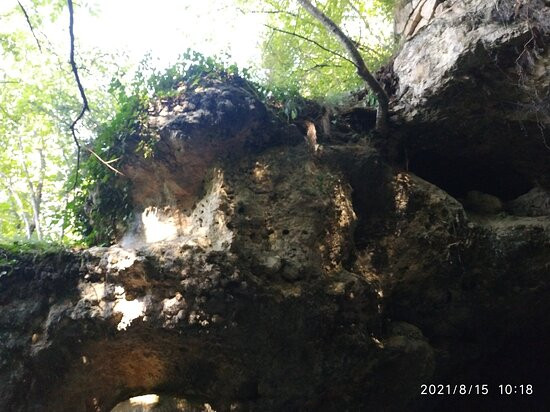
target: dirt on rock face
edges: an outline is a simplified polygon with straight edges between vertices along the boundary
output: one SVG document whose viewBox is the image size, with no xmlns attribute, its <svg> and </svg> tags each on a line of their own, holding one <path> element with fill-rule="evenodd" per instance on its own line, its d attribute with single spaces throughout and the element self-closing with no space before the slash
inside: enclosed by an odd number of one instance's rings
<svg viewBox="0 0 550 412">
<path fill-rule="evenodd" d="M 539 203 L 543 192 L 511 201 L 502 198 L 502 208 L 479 209 L 405 169 L 390 165 L 369 141 L 323 146 L 313 153 L 295 128 L 281 123 L 251 94 L 242 80 L 208 81 L 193 93 L 185 92 L 158 105 L 151 118 L 159 136 L 154 157 L 135 159 L 124 173 L 132 179 L 136 222 L 115 246 L 37 256 L 0 250 L 0 411 L 108 411 L 131 397 L 154 393 L 166 396 L 166 404 L 186 403 L 192 409 L 205 404 L 217 411 L 271 411 L 440 410 L 444 408 L 484 410 L 493 405 L 532 409 L 547 402 L 548 339 L 550 222 Z M 483 397 L 422 397 L 421 384 L 445 384 L 490 385 L 490 395 Z M 537 396 L 506 398 L 498 395 L 499 383 L 534 384 Z M 513 214 L 536 203 L 537 214 Z M 497 201 L 473 187 L 477 199 Z"/>
</svg>

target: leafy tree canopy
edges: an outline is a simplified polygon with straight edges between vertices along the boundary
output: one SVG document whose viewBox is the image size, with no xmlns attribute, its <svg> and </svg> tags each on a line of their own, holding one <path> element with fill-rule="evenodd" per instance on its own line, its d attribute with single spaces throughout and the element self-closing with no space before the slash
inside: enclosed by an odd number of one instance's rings
<svg viewBox="0 0 550 412">
<path fill-rule="evenodd" d="M 269 83 L 275 86 L 297 90 L 306 97 L 327 99 L 360 87 L 363 81 L 356 75 L 353 64 L 345 58 L 345 53 L 336 38 L 294 1 L 290 0 L 266 0 L 252 5 L 247 1 L 249 12 L 258 10 L 269 15 L 266 25 L 267 31 L 263 45 L 263 58 L 262 65 Z M 317 6 L 348 34 L 357 46 L 371 70 L 375 70 L 387 60 L 393 51 L 394 39 L 389 23 L 395 0 L 323 0 L 317 2 Z"/>
<path fill-rule="evenodd" d="M 107 230 L 101 233 L 93 231 L 82 214 L 88 196 L 100 186 L 112 191 L 112 204 L 98 205 L 95 218 L 108 214 L 119 206 L 118 213 L 127 218 L 131 212 L 126 185 L 115 184 L 114 172 L 90 154 L 83 158 L 77 190 L 72 190 L 75 177 L 76 149 L 69 128 L 82 108 L 82 103 L 68 59 L 69 42 L 67 0 L 11 0 L 0 7 L 0 180 L 0 240 L 17 238 L 69 242 L 73 242 L 86 236 L 90 243 L 106 242 L 114 234 Z M 114 167 L 121 166 L 125 159 L 121 157 L 124 138 L 144 126 L 143 114 L 151 96 L 170 93 L 178 82 L 194 82 L 196 78 L 209 73 L 239 74 L 251 80 L 259 96 L 279 107 L 282 118 L 293 120 L 299 108 L 299 95 L 315 98 L 338 98 L 341 94 L 361 87 L 362 82 L 337 40 L 293 0 L 225 0 L 223 6 L 264 17 L 265 29 L 261 38 L 262 58 L 250 71 L 238 71 L 235 65 L 229 64 L 230 58 L 219 60 L 189 51 L 173 66 L 161 71 L 147 58 L 137 70 L 130 69 L 132 63 L 123 55 L 85 47 L 76 39 L 76 62 L 91 108 L 78 125 L 76 134 L 82 145 L 91 149 Z M 316 4 L 353 39 L 371 70 L 381 65 L 392 52 L 393 40 L 388 23 L 395 0 L 318 0 Z M 96 3 L 75 2 L 78 28 L 78 15 L 98 13 Z M 138 147 L 144 156 L 150 156 L 154 138 L 142 142 Z M 52 30 L 59 33 L 50 37 Z"/>
<path fill-rule="evenodd" d="M 64 211 L 70 195 L 66 180 L 75 164 L 75 148 L 69 132 L 69 126 L 80 108 L 79 97 L 66 55 L 67 43 L 57 44 L 42 31 L 45 25 L 58 23 L 66 2 L 57 0 L 37 0 L 26 3 L 25 9 L 17 2 L 1 16 L 0 36 L 0 144 L 0 237 L 59 241 L 72 235 Z M 82 50 L 80 56 L 85 77 L 90 85 L 91 113 L 79 129 L 84 140 L 90 140 L 94 130 L 109 117 L 114 101 L 107 89 L 108 80 L 118 69 L 113 56 L 105 56 L 100 51 Z"/>
</svg>

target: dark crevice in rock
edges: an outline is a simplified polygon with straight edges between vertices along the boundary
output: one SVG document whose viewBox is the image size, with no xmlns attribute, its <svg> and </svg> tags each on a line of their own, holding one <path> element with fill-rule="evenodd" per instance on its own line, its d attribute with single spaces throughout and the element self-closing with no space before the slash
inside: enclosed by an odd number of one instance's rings
<svg viewBox="0 0 550 412">
<path fill-rule="evenodd" d="M 409 159 L 409 170 L 426 180 L 438 186 L 456 198 L 464 198 L 471 191 L 477 191 L 493 195 L 505 201 L 511 200 L 528 192 L 533 187 L 533 183 L 525 176 L 517 171 L 508 163 L 482 156 L 478 157 L 474 154 L 464 158 L 432 152 L 419 152 Z"/>
</svg>

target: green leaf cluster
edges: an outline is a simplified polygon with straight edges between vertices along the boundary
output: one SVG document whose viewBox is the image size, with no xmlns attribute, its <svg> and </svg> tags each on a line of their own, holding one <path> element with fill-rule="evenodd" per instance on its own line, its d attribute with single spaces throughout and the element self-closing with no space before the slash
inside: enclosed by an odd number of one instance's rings
<svg viewBox="0 0 550 412">
<path fill-rule="evenodd" d="M 188 91 L 198 86 L 201 80 L 207 78 L 225 78 L 235 76 L 249 77 L 247 70 L 240 70 L 236 65 L 215 57 L 207 57 L 193 50 L 186 50 L 175 64 L 163 70 L 156 69 L 150 55 L 144 58 L 130 80 L 125 82 L 125 75 L 121 74 L 112 80 L 109 92 L 115 101 L 112 118 L 97 128 L 96 136 L 91 145 L 93 152 L 99 155 L 103 160 L 119 170 L 123 169 L 133 150 L 146 158 L 154 155 L 155 145 L 159 138 L 158 133 L 148 126 L 148 110 L 153 100 L 167 98 L 181 92 L 182 86 Z M 84 243 L 89 245 L 110 244 L 121 235 L 132 222 L 134 209 L 131 197 L 131 181 L 116 174 L 90 153 L 84 155 L 79 172 L 79 179 L 74 198 L 68 205 L 72 225 L 84 236 Z M 73 174 L 69 184 L 77 177 Z"/>
<path fill-rule="evenodd" d="M 121 64 L 101 51 L 85 50 L 77 44 L 79 70 L 90 104 L 90 110 L 77 127 L 77 135 L 83 150 L 77 179 L 75 172 L 76 148 L 68 128 L 81 109 L 81 102 L 67 58 L 67 42 L 60 45 L 51 44 L 40 28 L 58 20 L 67 4 L 64 0 L 30 0 L 25 3 L 43 50 L 42 54 L 17 4 L 1 17 L 0 34 L 0 209 L 0 239 L 25 238 L 36 240 L 77 241 L 83 237 L 87 244 L 110 244 L 133 219 L 130 181 L 114 173 L 86 149 L 90 149 L 112 167 L 122 170 L 129 158 L 129 150 L 134 150 L 144 157 L 154 156 L 158 135 L 147 127 L 147 113 L 153 99 L 173 96 L 183 84 L 188 91 L 198 86 L 201 79 L 239 76 L 246 79 L 251 92 L 273 109 L 278 116 L 288 122 L 295 120 L 306 103 L 303 97 L 329 99 L 338 99 L 343 93 L 363 87 L 353 65 L 340 55 L 345 54 L 337 40 L 293 0 L 237 1 L 245 8 L 261 9 L 269 15 L 260 71 L 255 72 L 232 65 L 228 56 L 208 57 L 188 49 L 175 64 L 164 70 L 157 70 L 150 56 L 144 59 L 133 75 L 128 73 L 126 60 Z M 370 68 L 374 70 L 384 62 L 392 52 L 393 38 L 380 28 L 392 11 L 395 0 L 319 0 L 315 3 L 349 34 L 357 44 Z M 76 6 L 91 13 L 93 8 L 85 1 Z"/>
<path fill-rule="evenodd" d="M 356 74 L 355 65 L 341 56 L 348 57 L 337 39 L 293 0 L 267 0 L 260 3 L 263 11 L 269 14 L 267 33 L 263 45 L 263 57 L 262 66 L 267 74 L 267 82 L 275 87 L 296 90 L 305 97 L 329 99 L 363 87 L 362 81 Z M 391 30 L 390 17 L 395 5 L 395 0 L 319 0 L 315 4 L 348 34 L 357 46 L 369 68 L 374 72 L 389 59 L 394 49 L 394 38 Z M 245 2 L 251 7 L 261 7 L 257 2 Z"/>
<path fill-rule="evenodd" d="M 0 35 L 0 146 L 0 239 L 25 238 L 30 241 L 75 241 L 80 236 L 69 223 L 65 209 L 71 195 L 65 184 L 66 179 L 73 169 L 75 162 L 75 146 L 69 131 L 69 126 L 81 108 L 81 103 L 67 59 L 66 42 L 59 46 L 51 42 L 45 35 L 42 25 L 47 23 L 51 28 L 67 3 L 63 0 L 34 0 L 23 2 L 34 30 L 35 39 L 17 2 L 9 12 L 1 16 Z M 87 69 L 81 71 L 91 104 L 90 111 L 78 126 L 77 134 L 82 144 L 86 144 L 93 130 L 112 113 L 112 100 L 102 81 L 117 67 L 113 64 L 114 58 L 101 52 L 82 49 L 78 62 Z M 42 45 L 39 51 L 37 40 Z"/>
</svg>

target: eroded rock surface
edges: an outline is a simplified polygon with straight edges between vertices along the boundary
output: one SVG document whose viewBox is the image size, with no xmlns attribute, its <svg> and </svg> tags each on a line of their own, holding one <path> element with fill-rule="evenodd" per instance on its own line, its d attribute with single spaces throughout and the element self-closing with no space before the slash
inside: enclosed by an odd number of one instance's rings
<svg viewBox="0 0 550 412">
<path fill-rule="evenodd" d="M 409 172 L 389 166 L 368 142 L 323 147 L 313 154 L 297 131 L 280 123 L 250 95 L 241 80 L 206 83 L 193 94 L 187 92 L 160 104 L 155 121 L 160 135 L 155 156 L 137 160 L 124 172 L 132 178 L 137 221 L 116 245 L 38 256 L 0 251 L 0 411 L 107 411 L 133 396 L 155 393 L 193 405 L 207 405 L 217 411 L 371 410 L 440 410 L 443 400 L 419 396 L 421 383 L 492 383 L 494 396 L 498 385 L 510 381 L 515 374 L 529 375 L 539 397 L 515 399 L 521 407 L 539 405 L 546 381 L 539 364 L 547 361 L 550 230 L 549 216 L 516 216 L 505 212 L 476 214 L 443 190 Z M 506 358 L 506 366 L 489 361 Z"/>
<path fill-rule="evenodd" d="M 395 94 L 393 109 L 406 131 L 404 154 L 412 170 L 457 196 L 464 196 L 468 191 L 477 190 L 510 200 L 525 193 L 536 186 L 550 188 L 550 119 L 549 115 L 550 77 L 550 58 L 548 46 L 550 42 L 550 4 L 541 0 L 518 1 L 510 0 L 489 1 L 481 0 L 446 0 L 441 2 L 425 1 L 411 1 L 405 2 L 398 17 L 396 30 L 403 34 L 403 43 L 393 62 L 393 69 L 399 85 Z M 411 32 L 406 28 L 412 25 L 416 28 Z"/>
</svg>

